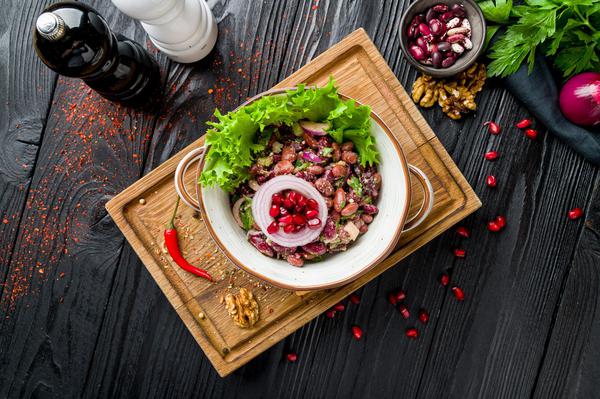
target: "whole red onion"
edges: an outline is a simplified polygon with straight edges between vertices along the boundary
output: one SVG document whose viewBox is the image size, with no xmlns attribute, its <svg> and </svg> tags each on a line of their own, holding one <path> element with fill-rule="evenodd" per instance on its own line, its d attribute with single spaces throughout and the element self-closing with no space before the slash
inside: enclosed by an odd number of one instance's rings
<svg viewBox="0 0 600 399">
<path fill-rule="evenodd" d="M 561 91 L 559 101 L 561 110 L 566 118 L 577 125 L 590 126 L 600 124 L 600 73 L 592 72 L 586 72 L 574 76 L 566 82 Z"/>
</svg>

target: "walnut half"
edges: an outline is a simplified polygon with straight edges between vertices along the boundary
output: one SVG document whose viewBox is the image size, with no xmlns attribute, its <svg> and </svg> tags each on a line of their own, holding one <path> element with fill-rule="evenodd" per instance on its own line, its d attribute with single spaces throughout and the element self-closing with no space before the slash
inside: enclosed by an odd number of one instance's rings
<svg viewBox="0 0 600 399">
<path fill-rule="evenodd" d="M 239 293 L 236 295 L 229 293 L 225 296 L 225 306 L 227 311 L 235 324 L 242 328 L 248 328 L 253 326 L 259 319 L 259 307 L 257 302 L 254 298 L 252 292 L 244 288 L 240 288 Z"/>
</svg>

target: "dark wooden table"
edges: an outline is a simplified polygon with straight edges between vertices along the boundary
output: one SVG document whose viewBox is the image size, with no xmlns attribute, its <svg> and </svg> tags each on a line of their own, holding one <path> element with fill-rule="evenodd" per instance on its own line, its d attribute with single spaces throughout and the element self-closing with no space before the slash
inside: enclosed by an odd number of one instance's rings
<svg viewBox="0 0 600 399">
<path fill-rule="evenodd" d="M 217 47 L 209 58 L 193 66 L 176 64 L 157 53 L 164 80 L 164 95 L 156 111 L 135 111 L 110 104 L 75 80 L 55 76 L 36 57 L 31 45 L 31 27 L 47 2 L 26 0 L 3 5 L 0 17 L 0 286 L 0 397 L 68 398 L 73 397 L 349 398 L 507 398 L 597 398 L 600 379 L 600 182 L 597 170 L 544 131 L 534 143 L 509 126 L 528 113 L 496 82 L 489 82 L 478 99 L 480 112 L 457 123 L 445 118 L 438 109 L 422 112 L 484 203 L 482 209 L 465 221 L 474 237 L 462 241 L 450 231 L 360 290 L 362 301 L 335 320 L 320 317 L 226 379 L 220 379 L 104 209 L 106 201 L 202 134 L 214 107 L 227 111 L 246 98 L 270 87 L 358 27 L 365 28 L 403 84 L 409 89 L 416 76 L 399 52 L 398 23 L 407 1 L 329 1 L 321 0 L 209 1 L 221 29 Z M 385 300 L 386 292 L 399 286 L 406 290 L 410 312 L 427 309 L 432 317 L 415 342 L 404 337 L 405 321 Z M 148 42 L 140 26 L 116 10 L 108 0 L 91 2 L 117 31 L 144 43 Z M 435 280 L 445 268 L 466 292 L 466 301 L 459 302 Z M 499 213 L 506 216 L 509 224 L 501 234 L 488 234 L 484 223 Z M 505 126 L 500 136 L 490 136 L 480 125 L 491 118 Z M 575 205 L 585 209 L 585 218 L 571 222 L 565 214 Z M 351 338 L 350 325 L 360 324 L 366 333 L 360 343 Z M 484 161 L 482 153 L 497 148 L 503 156 L 495 163 Z M 450 249 L 459 244 L 467 250 L 466 260 L 454 259 Z M 492 172 L 500 180 L 497 189 L 486 188 L 485 177 Z M 289 349 L 298 352 L 299 361 L 292 365 L 283 359 Z"/>
</svg>

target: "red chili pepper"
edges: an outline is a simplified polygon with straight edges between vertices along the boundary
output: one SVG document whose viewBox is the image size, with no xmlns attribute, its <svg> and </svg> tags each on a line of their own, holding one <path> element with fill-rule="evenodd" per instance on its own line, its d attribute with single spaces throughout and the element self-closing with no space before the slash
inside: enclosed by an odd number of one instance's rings
<svg viewBox="0 0 600 399">
<path fill-rule="evenodd" d="M 208 272 L 189 263 L 183 256 L 180 250 L 177 235 L 177 231 L 174 225 L 174 220 L 177 213 L 179 203 L 179 199 L 178 197 L 173 215 L 164 232 L 165 245 L 174 262 L 179 266 L 186 271 L 206 279 L 212 282 L 213 280 Z"/>
</svg>

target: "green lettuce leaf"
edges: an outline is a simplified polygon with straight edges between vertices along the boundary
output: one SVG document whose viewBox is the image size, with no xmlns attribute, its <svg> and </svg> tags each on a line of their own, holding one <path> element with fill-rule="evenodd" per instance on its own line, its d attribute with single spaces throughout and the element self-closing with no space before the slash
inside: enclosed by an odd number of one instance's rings
<svg viewBox="0 0 600 399">
<path fill-rule="evenodd" d="M 378 153 L 375 146 L 375 141 L 370 132 L 370 107 L 357 104 L 351 100 L 342 100 L 338 94 L 334 79 L 330 78 L 328 84 L 319 88 L 307 88 L 304 84 L 279 96 L 265 96 L 251 104 L 224 115 L 215 110 L 216 122 L 208 122 L 210 127 L 206 136 L 206 144 L 210 146 L 204 169 L 199 180 L 203 186 L 213 186 L 217 185 L 226 191 L 231 192 L 249 177 L 248 169 L 252 164 L 257 155 L 265 149 L 272 133 L 267 127 L 271 125 L 286 125 L 290 126 L 303 119 L 319 122 L 327 120 L 333 124 L 329 134 L 336 142 L 353 141 L 363 166 L 372 165 L 378 162 Z"/>
</svg>

